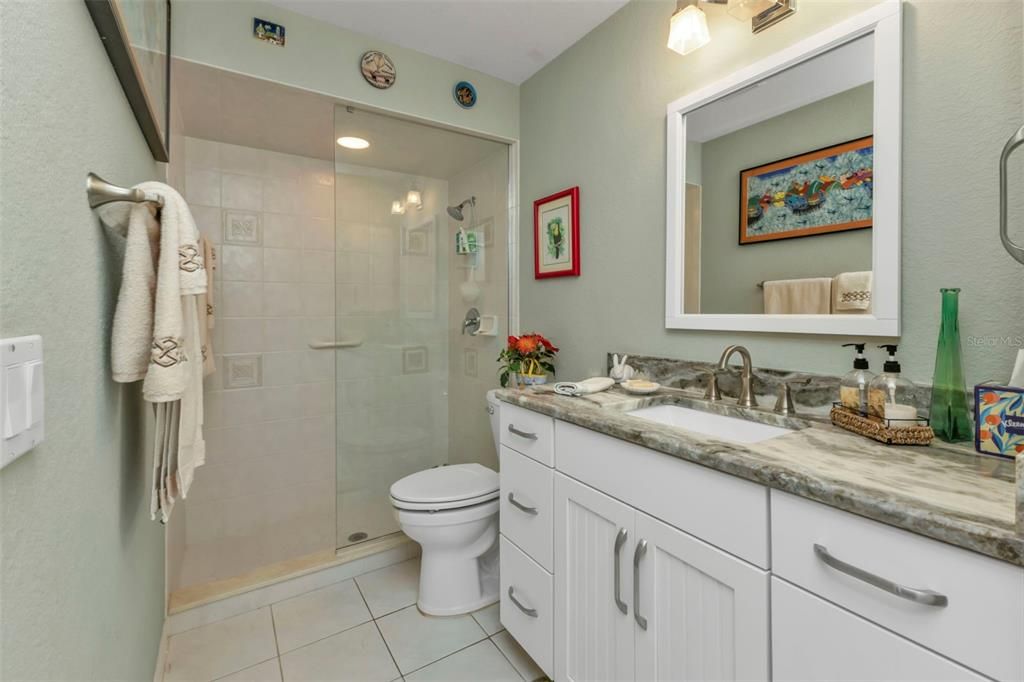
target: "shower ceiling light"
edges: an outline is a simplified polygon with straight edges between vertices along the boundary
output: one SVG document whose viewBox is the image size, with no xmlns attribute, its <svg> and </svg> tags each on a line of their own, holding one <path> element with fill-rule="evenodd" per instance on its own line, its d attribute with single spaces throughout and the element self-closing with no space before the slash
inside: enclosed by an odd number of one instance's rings
<svg viewBox="0 0 1024 682">
<path fill-rule="evenodd" d="M 401 215 L 405 214 L 405 205 L 400 200 L 396 200 L 392 202 L 391 213 L 393 215 Z"/>
<path fill-rule="evenodd" d="M 409 190 L 406 197 L 406 204 L 414 206 L 418 209 L 422 209 L 422 196 L 420 191 L 416 190 Z"/>
<path fill-rule="evenodd" d="M 694 3 L 681 8 L 685 0 L 680 0 L 677 10 L 672 16 L 670 22 L 670 33 L 667 46 L 681 55 L 685 55 L 707 44 L 711 40 L 705 13 Z"/>
<path fill-rule="evenodd" d="M 368 148 L 370 145 L 369 141 L 363 138 L 351 136 L 345 136 L 337 138 L 337 143 L 341 146 L 349 149 L 360 150 Z"/>
</svg>

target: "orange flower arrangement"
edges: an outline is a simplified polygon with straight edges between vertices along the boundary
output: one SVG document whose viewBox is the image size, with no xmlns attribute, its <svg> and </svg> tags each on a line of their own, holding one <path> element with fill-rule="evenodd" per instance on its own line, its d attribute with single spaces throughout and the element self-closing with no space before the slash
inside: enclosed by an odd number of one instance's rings
<svg viewBox="0 0 1024 682">
<path fill-rule="evenodd" d="M 507 386 L 513 373 L 519 376 L 538 379 L 549 373 L 554 374 L 555 370 L 552 361 L 559 349 L 552 344 L 546 337 L 537 333 L 530 333 L 519 337 L 509 336 L 507 340 L 507 346 L 499 353 L 498 362 L 503 363 L 501 367 L 500 382 L 503 387 Z"/>
</svg>

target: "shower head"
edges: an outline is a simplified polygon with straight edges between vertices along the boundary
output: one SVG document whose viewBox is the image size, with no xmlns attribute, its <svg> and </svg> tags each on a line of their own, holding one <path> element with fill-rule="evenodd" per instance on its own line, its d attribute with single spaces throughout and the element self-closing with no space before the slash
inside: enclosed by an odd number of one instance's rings
<svg viewBox="0 0 1024 682">
<path fill-rule="evenodd" d="M 451 206 L 447 207 L 447 213 L 455 220 L 460 222 L 464 220 L 463 209 L 467 204 L 475 207 L 476 200 L 475 196 L 471 196 L 470 198 L 455 206 Z"/>
</svg>

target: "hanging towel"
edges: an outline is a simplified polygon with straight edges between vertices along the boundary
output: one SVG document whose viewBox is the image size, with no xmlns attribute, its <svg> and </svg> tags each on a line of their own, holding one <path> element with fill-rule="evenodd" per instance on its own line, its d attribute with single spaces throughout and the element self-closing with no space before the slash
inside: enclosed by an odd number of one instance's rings
<svg viewBox="0 0 1024 682">
<path fill-rule="evenodd" d="M 839 273 L 836 277 L 833 286 L 833 312 L 840 313 L 869 313 L 872 308 L 872 295 L 873 275 L 872 271 Z"/>
<path fill-rule="evenodd" d="M 200 321 L 200 334 L 201 352 L 203 363 L 203 375 L 208 376 L 215 372 L 215 367 L 213 343 L 213 332 L 215 324 L 214 279 L 217 266 L 217 261 L 215 248 L 205 237 L 200 235 L 200 244 L 204 254 L 204 263 L 207 275 L 207 292 L 198 298 L 198 313 Z"/>
<path fill-rule="evenodd" d="M 127 204 L 121 202 L 101 207 L 101 218 L 110 228 L 116 241 L 123 242 L 123 255 L 122 278 L 113 323 L 111 349 L 112 380 L 121 383 L 130 383 L 144 378 L 149 364 L 153 322 L 154 295 L 156 284 L 155 262 L 159 248 L 160 229 L 155 217 L 155 208 L 150 204 Z"/>
<path fill-rule="evenodd" d="M 764 309 L 766 314 L 830 314 L 832 278 L 807 278 L 806 279 L 776 280 L 764 282 Z"/>
</svg>

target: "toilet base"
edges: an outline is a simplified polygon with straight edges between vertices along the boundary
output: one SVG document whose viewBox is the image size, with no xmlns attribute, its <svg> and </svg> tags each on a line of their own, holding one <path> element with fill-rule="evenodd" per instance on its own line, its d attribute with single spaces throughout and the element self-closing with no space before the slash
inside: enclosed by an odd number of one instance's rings
<svg viewBox="0 0 1024 682">
<path fill-rule="evenodd" d="M 425 550 L 421 558 L 418 607 L 422 613 L 437 616 L 452 616 L 473 612 L 499 601 L 498 558 L 498 543 L 494 542 L 489 549 L 477 558 L 457 558 L 444 551 L 433 553 Z"/>
</svg>

